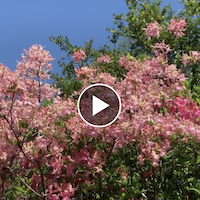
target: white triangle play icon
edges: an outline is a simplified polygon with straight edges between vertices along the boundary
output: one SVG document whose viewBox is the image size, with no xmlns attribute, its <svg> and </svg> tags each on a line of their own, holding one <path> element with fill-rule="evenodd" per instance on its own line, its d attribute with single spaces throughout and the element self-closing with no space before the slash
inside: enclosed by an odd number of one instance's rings
<svg viewBox="0 0 200 200">
<path fill-rule="evenodd" d="M 95 96 L 93 94 L 92 99 L 92 114 L 93 116 L 100 112 L 110 106 L 109 105 L 109 104 L 106 103 Z"/>
</svg>

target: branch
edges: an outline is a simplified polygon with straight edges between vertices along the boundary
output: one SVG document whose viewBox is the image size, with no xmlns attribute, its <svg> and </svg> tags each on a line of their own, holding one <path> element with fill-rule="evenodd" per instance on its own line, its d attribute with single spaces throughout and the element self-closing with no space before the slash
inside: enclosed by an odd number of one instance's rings
<svg viewBox="0 0 200 200">
<path fill-rule="evenodd" d="M 24 185 L 28 188 L 34 193 L 38 196 L 40 197 L 44 197 L 42 195 L 37 192 L 26 183 L 18 174 L 16 174 L 18 178 L 22 181 Z"/>
<path fill-rule="evenodd" d="M 101 177 L 101 173 L 102 172 L 98 173 L 98 178 L 99 190 L 100 200 L 102 200 L 102 186 Z"/>
<path fill-rule="evenodd" d="M 21 145 L 21 143 L 18 137 L 16 132 L 14 130 L 11 123 L 9 121 L 6 117 L 7 116 L 2 116 L 3 119 L 6 120 L 7 123 L 9 124 L 10 128 L 14 134 L 16 139 L 17 139 L 17 143 L 20 150 L 29 162 L 33 162 L 25 153 L 23 150 L 22 146 L 23 146 L 23 142 Z"/>
<path fill-rule="evenodd" d="M 44 178 L 43 173 L 41 168 L 40 161 L 37 161 L 37 164 L 40 172 L 42 185 L 43 191 L 44 195 L 45 193 L 45 189 Z M 45 200 L 45 197 L 44 198 Z"/>
<path fill-rule="evenodd" d="M 28 188 L 35 194 L 40 197 L 43 197 L 43 195 L 42 195 L 37 192 L 30 186 L 25 182 L 21 176 L 16 173 L 15 173 L 17 177 L 21 180 L 24 185 Z M 6 167 L 10 170 L 11 174 L 14 174 L 13 169 L 10 167 Z"/>
<path fill-rule="evenodd" d="M 108 160 L 111 154 L 115 144 L 115 140 L 117 139 L 114 139 L 112 146 L 108 154 L 107 159 Z"/>
</svg>

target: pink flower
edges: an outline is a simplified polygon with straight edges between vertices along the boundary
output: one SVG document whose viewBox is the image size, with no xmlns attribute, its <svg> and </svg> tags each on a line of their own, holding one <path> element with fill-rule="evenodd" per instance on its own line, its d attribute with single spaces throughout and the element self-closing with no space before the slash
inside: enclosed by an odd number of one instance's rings
<svg viewBox="0 0 200 200">
<path fill-rule="evenodd" d="M 86 66 L 84 67 L 82 67 L 76 70 L 77 77 L 80 79 L 84 78 L 88 78 L 92 76 L 93 76 L 94 69 L 89 68 Z"/>
<path fill-rule="evenodd" d="M 172 101 L 166 102 L 166 105 L 170 114 L 175 114 L 182 118 L 183 119 L 188 119 L 192 121 L 197 122 L 197 121 L 200 116 L 200 108 L 198 108 L 197 104 L 193 102 L 188 99 L 183 99 L 182 97 L 178 96 Z"/>
<path fill-rule="evenodd" d="M 58 193 L 61 189 L 58 184 L 57 182 L 54 183 L 48 186 L 48 196 L 47 196 L 49 200 L 59 200 L 59 195 L 54 193 Z"/>
<path fill-rule="evenodd" d="M 119 61 L 119 65 L 120 67 L 125 66 L 127 65 L 128 61 L 126 57 L 127 56 L 122 56 Z"/>
<path fill-rule="evenodd" d="M 51 200 L 59 200 L 59 198 L 60 200 L 59 195 L 55 194 L 52 195 L 48 198 Z"/>
<path fill-rule="evenodd" d="M 50 75 L 49 76 L 49 71 L 51 68 L 51 62 L 54 60 L 49 52 L 50 51 L 43 50 L 43 47 L 40 45 L 34 45 L 29 48 L 29 51 L 25 50 L 24 49 L 24 53 L 27 55 L 22 54 L 22 58 L 20 62 L 18 62 L 17 67 L 17 72 L 21 74 L 22 75 L 28 76 L 33 78 L 38 77 L 42 80 L 49 79 Z"/>
<path fill-rule="evenodd" d="M 194 64 L 199 61 L 200 61 L 200 53 L 199 53 L 196 51 L 190 51 L 189 54 L 189 56 L 186 54 L 183 55 L 182 62 L 184 65 L 184 66 L 188 66 L 186 65 L 191 64 L 189 65 Z"/>
<path fill-rule="evenodd" d="M 75 152 L 75 159 L 78 164 L 80 164 L 84 163 L 88 161 L 88 155 L 89 157 L 88 152 L 86 149 L 82 149 L 78 152 Z"/>
<path fill-rule="evenodd" d="M 66 165 L 68 166 L 64 166 L 66 167 L 66 171 L 67 177 L 69 177 L 73 175 L 74 175 L 73 170 L 76 168 L 71 164 Z"/>
<path fill-rule="evenodd" d="M 152 23 L 152 22 L 148 24 L 148 25 L 145 31 L 147 36 L 147 39 L 150 39 L 151 37 L 155 37 L 159 38 L 160 36 L 160 32 L 162 29 L 163 28 L 159 26 L 157 21 L 154 23 Z"/>
<path fill-rule="evenodd" d="M 177 38 L 181 37 L 185 35 L 183 32 L 185 31 L 186 23 L 186 21 L 179 18 L 179 19 L 175 21 L 173 18 L 171 21 L 171 23 L 169 27 L 169 32 L 171 32 L 169 33 L 174 32 L 174 36 Z"/>
<path fill-rule="evenodd" d="M 7 157 L 7 153 L 3 151 L 0 153 L 0 160 L 1 160 L 5 161 Z"/>
<path fill-rule="evenodd" d="M 144 159 L 142 155 L 138 155 L 137 158 L 139 165 L 143 165 L 144 163 Z"/>
<path fill-rule="evenodd" d="M 51 160 L 50 165 L 53 169 L 53 174 L 59 175 L 61 172 L 61 170 L 63 166 L 63 162 L 62 155 L 60 154 L 56 155 L 58 156 L 55 155 Z"/>
<path fill-rule="evenodd" d="M 70 183 L 66 184 L 62 184 L 62 187 L 61 185 L 62 189 L 61 195 L 63 198 L 63 200 L 70 200 L 71 198 L 70 197 L 74 195 L 74 189 Z"/>
<path fill-rule="evenodd" d="M 128 179 L 127 178 L 127 173 L 126 172 L 122 172 L 121 175 L 122 180 Z"/>
<path fill-rule="evenodd" d="M 154 52 L 156 57 L 161 57 L 165 59 L 167 55 L 170 51 L 170 46 L 165 44 L 164 42 L 160 43 L 156 43 L 154 47 L 153 46 Z"/>
<path fill-rule="evenodd" d="M 76 63 L 79 63 L 77 62 L 82 61 L 86 59 L 86 55 L 84 51 L 83 50 L 79 50 L 73 53 L 73 57 Z"/>
<path fill-rule="evenodd" d="M 34 175 L 31 177 L 31 187 L 37 190 L 39 185 L 40 185 L 41 179 L 40 175 L 36 175 L 38 174 Z"/>
<path fill-rule="evenodd" d="M 97 63 L 101 64 L 102 63 L 109 63 L 110 62 L 110 58 L 109 55 L 105 55 L 105 56 L 101 54 L 101 57 L 97 58 Z"/>
</svg>

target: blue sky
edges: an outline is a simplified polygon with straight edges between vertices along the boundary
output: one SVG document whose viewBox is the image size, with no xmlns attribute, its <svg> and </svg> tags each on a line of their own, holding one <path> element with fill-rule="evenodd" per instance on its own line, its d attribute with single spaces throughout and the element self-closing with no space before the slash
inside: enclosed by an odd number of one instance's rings
<svg viewBox="0 0 200 200">
<path fill-rule="evenodd" d="M 27 49 L 34 44 L 40 44 L 53 55 L 52 56 L 56 59 L 53 64 L 53 71 L 58 73 L 61 69 L 58 68 L 57 62 L 61 56 L 64 56 L 64 52 L 60 51 L 58 46 L 51 42 L 50 43 L 49 36 L 59 36 L 57 35 L 67 36 L 72 44 L 79 46 L 84 45 L 84 41 L 88 41 L 91 37 L 94 41 L 94 47 L 97 48 L 108 42 L 108 32 L 104 30 L 106 27 L 113 28 L 112 18 L 113 20 L 112 14 L 127 13 L 128 9 L 124 0 L 103 0 L 99 1 L 95 0 L 61 0 L 57 1 L 49 0 L 36 0 L 32 1 L 22 0 L 17 1 L 15 0 L 8 0 L 4 1 L 1 1 L 0 6 L 1 9 L 0 14 L 0 28 L 1 32 L 0 43 L 0 63 L 1 63 L 13 70 L 16 68 L 17 60 L 20 60 L 23 49 Z M 172 0 L 172 5 L 174 10 L 180 9 L 181 7 L 177 0 Z M 163 0 L 162 6 L 167 4 L 171 1 Z"/>
</svg>

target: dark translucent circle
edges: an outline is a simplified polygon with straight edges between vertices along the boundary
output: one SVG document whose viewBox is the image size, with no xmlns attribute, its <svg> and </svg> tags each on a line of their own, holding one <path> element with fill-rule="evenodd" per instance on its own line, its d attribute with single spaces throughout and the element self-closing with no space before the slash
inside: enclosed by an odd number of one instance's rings
<svg viewBox="0 0 200 200">
<path fill-rule="evenodd" d="M 115 92 L 111 89 L 110 88 L 103 85 L 93 85 L 95 86 L 89 88 L 83 92 L 80 98 L 79 107 L 80 113 L 86 122 L 87 121 L 90 125 L 99 126 L 104 126 L 111 123 L 113 121 L 114 121 L 120 111 L 120 100 Z M 92 97 L 93 95 L 110 105 L 108 107 L 100 112 L 93 116 L 92 113 Z"/>
</svg>

